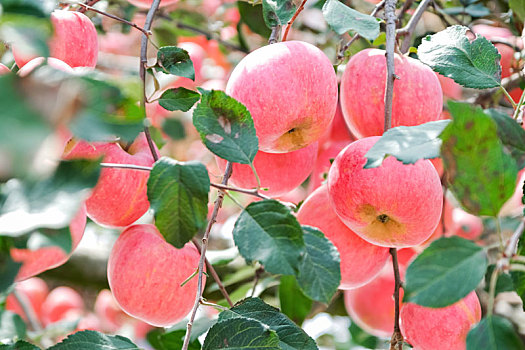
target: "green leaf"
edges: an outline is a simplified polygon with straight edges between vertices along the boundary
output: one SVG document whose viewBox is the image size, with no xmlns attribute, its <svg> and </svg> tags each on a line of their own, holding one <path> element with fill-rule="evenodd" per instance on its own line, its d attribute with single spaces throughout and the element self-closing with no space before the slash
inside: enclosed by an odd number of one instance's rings
<svg viewBox="0 0 525 350">
<path fill-rule="evenodd" d="M 14 339 L 16 338 L 21 339 L 25 338 L 26 334 L 26 327 L 24 322 L 20 316 L 10 311 L 4 310 L 0 310 L 0 341 L 6 339 Z"/>
<path fill-rule="evenodd" d="M 298 269 L 306 249 L 300 224 L 287 207 L 275 200 L 265 200 L 254 202 L 247 206 L 236 221 L 233 231 L 234 241 L 241 255 L 248 261 L 258 260 L 264 266 L 266 271 L 276 274 L 295 275 Z"/>
<path fill-rule="evenodd" d="M 322 11 L 326 21 L 337 34 L 341 35 L 351 30 L 355 31 L 361 36 L 371 41 L 378 37 L 380 33 L 379 22 L 375 17 L 361 13 L 349 7 L 337 0 L 328 0 L 324 5 Z"/>
<path fill-rule="evenodd" d="M 478 216 L 483 215 L 496 216 L 503 205 L 514 193 L 517 174 L 517 165 L 513 158 L 504 151 L 497 134 L 498 130 L 495 122 L 478 107 L 474 107 L 469 104 L 449 101 L 449 108 L 453 121 L 445 129 L 441 135 L 443 142 L 441 149 L 441 153 L 451 190 L 469 212 Z"/>
<path fill-rule="evenodd" d="M 280 277 L 279 292 L 279 296 L 281 311 L 296 323 L 296 324 L 301 325 L 306 318 L 310 311 L 313 303 L 311 299 L 304 295 L 299 286 L 295 276 L 287 276 L 285 275 Z"/>
<path fill-rule="evenodd" d="M 47 3 L 41 0 L 1 0 L 0 4 L 2 8 L 2 14 L 16 14 L 29 15 L 35 17 L 48 18 L 50 13 L 53 8 L 49 6 L 49 2 Z"/>
<path fill-rule="evenodd" d="M 203 142 L 210 151 L 222 158 L 235 163 L 248 164 L 252 163 L 255 156 L 258 150 L 258 141 L 255 130 L 253 120 L 250 113 L 243 104 L 221 91 L 210 91 L 199 89 L 202 95 L 201 102 L 198 104 L 193 113 L 193 123 L 200 135 Z"/>
<path fill-rule="evenodd" d="M 106 335 L 102 333 L 94 331 L 87 330 L 83 331 L 77 332 L 69 336 L 61 342 L 47 349 L 50 350 L 116 350 L 120 349 L 131 350 L 140 350 L 141 348 L 137 347 L 132 341 L 122 336 L 117 335 L 115 336 Z"/>
<path fill-rule="evenodd" d="M 440 150 L 442 141 L 439 137 L 445 128 L 450 122 L 450 120 L 439 120 L 415 126 L 401 126 L 390 129 L 385 133 L 381 137 L 366 154 L 367 162 L 363 168 L 374 168 L 380 166 L 385 158 L 390 155 L 395 157 L 404 164 L 414 164 L 420 159 L 432 159 L 440 156 Z"/>
<path fill-rule="evenodd" d="M 58 229 L 67 227 L 85 199 L 96 184 L 100 173 L 99 161 L 87 160 L 74 160 L 70 161 L 61 161 L 52 176 L 46 179 L 34 182 L 30 180 L 23 182 L 16 179 L 10 180 L 0 188 L 0 233 L 4 236 L 19 236 L 39 228 L 45 228 Z"/>
<path fill-rule="evenodd" d="M 292 0 L 262 0 L 263 17 L 267 27 L 269 28 L 273 28 L 279 25 L 283 26 L 286 25 L 293 16 L 296 10 L 296 6 Z"/>
<path fill-rule="evenodd" d="M 181 48 L 174 46 L 166 46 L 160 48 L 157 53 L 157 64 L 155 67 L 156 71 L 160 71 L 165 73 L 188 78 L 195 81 L 195 73 L 193 63 L 187 51 Z"/>
<path fill-rule="evenodd" d="M 71 233 L 69 227 L 65 227 L 60 229 L 54 229 L 42 228 L 35 232 L 31 234 L 27 242 L 27 248 L 31 250 L 35 250 L 46 247 L 51 247 L 56 246 L 63 250 L 67 254 L 71 253 L 72 247 L 72 242 Z"/>
<path fill-rule="evenodd" d="M 6 345 L 8 344 L 0 345 L 0 350 L 39 350 L 41 349 L 32 344 L 22 340 L 20 340 L 16 342 L 17 343 Z"/>
<path fill-rule="evenodd" d="M 180 110 L 184 112 L 188 111 L 200 98 L 200 94 L 194 91 L 182 87 L 178 87 L 180 88 L 169 89 L 164 92 L 161 96 L 159 100 L 160 106 L 167 110 L 172 111 Z"/>
<path fill-rule="evenodd" d="M 519 18 L 523 21 L 525 20 L 525 0 L 509 0 L 509 6 L 517 16 Z"/>
<path fill-rule="evenodd" d="M 497 133 L 500 140 L 503 144 L 511 149 L 516 149 L 520 151 L 525 152 L 525 131 L 520 124 L 506 114 L 499 111 L 495 109 L 487 109 L 483 111 L 491 117 L 497 126 Z"/>
<path fill-rule="evenodd" d="M 404 300 L 426 307 L 441 308 L 452 304 L 463 298 L 474 289 L 484 277 L 487 266 L 487 256 L 483 249 L 469 240 L 454 236 L 449 238 L 441 238 L 431 243 L 408 267 L 406 273 L 406 278 Z"/>
<path fill-rule="evenodd" d="M 271 31 L 266 25 L 264 19 L 263 13 L 263 9 L 261 5 L 253 5 L 247 2 L 240 0 L 242 1 L 237 1 L 237 5 L 239 12 L 241 21 L 247 25 L 251 31 L 262 36 L 263 38 L 267 38 L 271 35 Z"/>
<path fill-rule="evenodd" d="M 521 299 L 524 305 L 525 305 L 525 272 L 519 271 L 510 271 L 510 275 L 512 279 L 514 289 L 518 295 Z M 524 310 L 525 310 L 525 306 L 524 306 Z"/>
<path fill-rule="evenodd" d="M 279 343 L 279 338 L 275 332 L 260 322 L 252 319 L 242 318 L 233 318 L 216 323 L 209 331 L 205 339 L 202 350 L 230 349 L 235 350 L 245 349 L 248 350 L 281 350 Z"/>
<path fill-rule="evenodd" d="M 147 338 L 151 345 L 157 350 L 161 350 L 182 349 L 185 335 L 186 331 L 185 329 L 181 329 L 165 333 L 160 330 L 156 329 L 150 332 L 149 331 Z M 201 345 L 199 341 L 193 337 L 189 344 L 188 350 L 201 350 Z"/>
<path fill-rule="evenodd" d="M 267 304 L 259 298 L 246 298 L 238 303 L 231 309 L 220 313 L 218 322 L 220 323 L 229 319 L 251 319 L 259 321 L 270 329 L 276 332 L 281 343 L 282 349 L 291 349 L 314 350 L 318 349 L 314 340 L 310 337 L 299 327 L 278 309 Z"/>
<path fill-rule="evenodd" d="M 5 42 L 15 43 L 16 47 L 18 53 L 27 56 L 32 56 L 36 57 L 40 56 L 49 57 L 49 49 L 47 43 L 53 32 L 53 28 L 50 19 L 46 13 L 41 12 L 41 9 L 37 9 L 33 6 L 26 7 L 26 4 L 19 4 L 18 10 L 25 6 L 23 11 L 14 11 L 11 13 L 2 13 L 0 20 L 0 39 Z M 27 14 L 21 14 L 24 10 Z"/>
<path fill-rule="evenodd" d="M 168 135 L 172 140 L 181 140 L 185 138 L 186 136 L 184 125 L 179 119 L 170 118 L 166 118 L 163 120 L 162 127 L 162 131 Z"/>
<path fill-rule="evenodd" d="M 351 335 L 351 341 L 355 344 L 363 347 L 369 349 L 375 349 L 379 348 L 380 344 L 380 340 L 377 338 L 367 333 L 359 327 L 356 323 L 352 322 L 349 328 L 349 331 Z"/>
<path fill-rule="evenodd" d="M 340 258 L 339 253 L 334 245 L 325 237 L 323 233 L 316 228 L 310 226 L 302 225 L 306 248 L 306 252 L 299 266 L 299 272 L 297 276 L 298 283 L 301 289 L 306 295 L 314 300 L 329 303 L 339 286 L 341 278 L 340 269 Z"/>
<path fill-rule="evenodd" d="M 207 170 L 203 164 L 194 161 L 188 162 L 179 162 L 164 156 L 154 164 L 147 183 L 147 193 L 151 208 L 154 212 L 156 226 L 167 241 L 178 248 L 182 248 L 199 230 L 204 228 L 206 223 L 208 196 L 210 188 L 210 182 Z"/>
<path fill-rule="evenodd" d="M 500 55 L 494 45 L 485 38 L 481 36 L 477 36 L 471 42 L 466 34 L 469 29 L 466 27 L 455 25 L 431 36 L 427 36 L 418 47 L 418 58 L 424 63 L 431 67 L 435 71 L 447 77 L 451 78 L 457 83 L 465 87 L 469 88 L 482 89 L 500 86 L 501 74 Z"/>
<path fill-rule="evenodd" d="M 508 273 L 503 272 L 498 275 L 495 291 L 495 295 L 500 294 L 498 293 L 505 292 L 514 291 L 514 286 L 512 278 Z M 490 286 L 490 282 L 495 266 L 494 264 L 489 265 L 485 274 L 485 289 L 488 293 Z"/>
<path fill-rule="evenodd" d="M 466 350 L 516 350 L 525 349 L 523 344 L 510 322 L 505 318 L 497 316 L 489 316 L 480 320 L 480 323 L 470 330 L 467 336 L 466 343 Z"/>
<path fill-rule="evenodd" d="M 3 254 L 0 254 L 0 293 L 3 293 L 9 289 L 15 281 L 15 278 L 22 264 L 17 262 L 13 261 L 9 253 L 3 252 Z M 4 237 L 0 237 L 0 243 Z"/>
<path fill-rule="evenodd" d="M 475 18 L 482 17 L 486 16 L 490 14 L 490 10 L 486 7 L 479 3 L 477 4 L 471 4 L 465 7 L 461 6 L 445 8 L 442 12 L 446 14 L 453 15 L 468 15 Z"/>
</svg>

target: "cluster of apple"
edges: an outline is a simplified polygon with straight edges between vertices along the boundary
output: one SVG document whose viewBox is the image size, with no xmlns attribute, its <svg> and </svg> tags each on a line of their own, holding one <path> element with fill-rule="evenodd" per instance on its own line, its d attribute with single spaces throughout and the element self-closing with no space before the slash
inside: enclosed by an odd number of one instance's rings
<svg viewBox="0 0 525 350">
<path fill-rule="evenodd" d="M 6 300 L 6 309 L 17 314 L 27 322 L 27 316 L 17 298 L 23 298 L 26 305 L 30 305 L 33 312 L 34 321 L 39 322 L 41 326 L 47 327 L 57 322 L 77 322 L 74 331 L 91 330 L 114 333 L 120 330 L 127 331 L 132 330 L 134 339 L 142 339 L 152 327 L 145 323 L 130 317 L 122 311 L 115 301 L 110 291 L 106 289 L 99 292 L 94 303 L 93 311 L 87 310 L 82 296 L 72 288 L 64 286 L 57 287 L 50 291 L 45 281 L 37 277 L 33 277 L 16 284 L 17 297 L 10 293 Z M 58 334 L 57 336 L 63 337 L 67 334 Z"/>
</svg>

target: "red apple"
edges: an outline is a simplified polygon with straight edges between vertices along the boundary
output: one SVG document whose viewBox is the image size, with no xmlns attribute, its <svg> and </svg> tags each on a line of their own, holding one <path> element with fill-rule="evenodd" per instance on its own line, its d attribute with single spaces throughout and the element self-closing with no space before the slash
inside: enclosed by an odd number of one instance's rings
<svg viewBox="0 0 525 350">
<path fill-rule="evenodd" d="M 5 65 L 0 63 L 0 75 L 6 74 L 11 72 L 11 70 L 6 66 Z"/>
<path fill-rule="evenodd" d="M 47 297 L 42 306 L 42 320 L 45 326 L 66 318 L 69 312 L 68 319 L 73 319 L 72 315 L 80 316 L 83 312 L 84 308 L 84 303 L 80 294 L 70 287 L 61 286 L 52 290 Z"/>
<path fill-rule="evenodd" d="M 45 62 L 48 65 L 58 70 L 63 71 L 67 73 L 73 73 L 74 71 L 68 64 L 58 59 L 51 57 L 47 57 L 47 62 L 45 57 L 38 57 L 31 60 L 24 65 L 17 73 L 21 78 L 28 76 L 32 71 Z"/>
<path fill-rule="evenodd" d="M 427 160 L 420 160 L 414 164 L 405 165 L 393 157 L 386 158 L 380 167 L 369 169 L 363 168 L 367 161 L 365 154 L 380 137 L 369 137 L 352 143 L 339 153 L 329 171 L 328 181 L 330 200 L 335 211 L 344 223 L 362 238 L 373 244 L 388 247 L 400 248 L 414 246 L 424 242 L 434 231 L 440 221 L 443 199 L 443 193 L 440 178 L 431 162 Z"/>
<path fill-rule="evenodd" d="M 47 285 L 44 280 L 37 277 L 34 277 L 20 282 L 15 285 L 15 290 L 28 300 L 36 316 L 40 319 L 41 317 L 41 311 L 42 305 L 46 298 L 49 292 Z M 6 310 L 14 312 L 21 316 L 27 322 L 27 318 L 22 308 L 12 293 L 6 298 Z"/>
<path fill-rule="evenodd" d="M 49 46 L 50 56 L 60 59 L 72 67 L 95 67 L 97 62 L 98 50 L 98 41 L 96 29 L 90 19 L 82 13 L 75 11 L 54 10 L 51 14 L 51 20 L 54 29 L 54 33 L 48 44 Z M 15 61 L 19 68 L 23 67 L 26 63 L 37 56 L 30 52 L 20 51 L 18 43 L 13 43 L 13 54 Z"/>
<path fill-rule="evenodd" d="M 319 153 L 317 157 L 311 177 L 308 185 L 308 189 L 310 193 L 320 186 L 326 180 L 329 170 L 331 166 L 331 160 L 335 159 L 339 152 L 347 146 L 351 141 L 338 141 L 336 142 L 330 142 L 324 145 L 323 149 Z"/>
<path fill-rule="evenodd" d="M 301 224 L 313 226 L 319 228 L 331 242 L 335 245 L 339 252 L 341 260 L 340 266 L 341 270 L 341 280 L 340 289 L 351 289 L 365 284 L 375 277 L 381 270 L 385 264 L 389 256 L 389 249 L 373 245 L 362 239 L 346 226 L 342 223 L 333 210 L 329 202 L 328 189 L 326 185 L 322 185 L 307 198 L 300 208 L 297 214 L 297 219 Z"/>
<path fill-rule="evenodd" d="M 337 79 L 331 62 L 321 50 L 310 44 L 298 41 L 287 41 L 259 48 L 243 58 L 233 71 L 227 84 L 226 93 L 244 104 L 252 115 L 259 140 L 259 147 L 261 151 L 278 153 L 294 151 L 304 147 L 319 139 L 329 127 L 334 115 L 337 103 Z"/>
<path fill-rule="evenodd" d="M 259 151 L 254 158 L 254 166 L 260 179 L 261 187 L 269 189 L 262 192 L 270 196 L 278 196 L 290 192 L 304 182 L 312 171 L 317 154 L 317 142 L 306 147 L 293 152 L 276 154 Z M 257 187 L 257 182 L 250 165 L 234 163 L 232 175 L 230 182 L 236 186 L 243 188 L 253 188 Z M 216 157 L 219 170 L 223 173 L 226 166 L 226 160 Z"/>
<path fill-rule="evenodd" d="M 462 89 L 461 85 L 457 84 L 453 79 L 446 77 L 440 74 L 436 73 L 436 77 L 437 76 L 443 92 L 443 95 L 448 98 L 450 98 L 456 100 L 461 100 L 462 96 Z"/>
<path fill-rule="evenodd" d="M 370 136 L 382 135 L 384 126 L 384 102 L 386 78 L 386 66 L 385 51 L 377 49 L 365 49 L 354 55 L 347 64 L 341 80 L 340 94 L 342 111 L 350 131 L 358 138 Z M 432 121 L 440 120 L 443 106 L 443 93 L 438 79 L 432 70 L 418 60 L 408 57 L 395 55 L 395 74 L 401 78 L 395 82 L 392 112 L 392 127 L 401 126 L 413 126 Z"/>
<path fill-rule="evenodd" d="M 193 305 L 197 288 L 197 280 L 196 275 L 183 286 L 180 285 L 195 272 L 201 255 L 192 244 L 188 243 L 181 249 L 177 249 L 166 242 L 154 225 L 134 225 L 123 231 L 114 245 L 108 261 L 108 281 L 112 292 L 117 302 L 124 311 L 130 315 L 153 325 L 161 327 L 172 325 L 181 320 L 189 313 Z"/>
<path fill-rule="evenodd" d="M 117 331 L 124 323 L 125 321 L 129 319 L 129 316 L 125 314 L 123 310 L 119 307 L 112 294 L 110 290 L 104 289 L 99 292 L 95 301 L 94 308 L 96 314 L 100 322 L 103 326 L 103 328 L 113 332 Z"/>
<path fill-rule="evenodd" d="M 417 349 L 426 350 L 437 349 L 458 350 L 462 350 L 466 349 L 466 338 L 470 328 L 481 320 L 481 309 L 478 297 L 474 292 L 472 292 L 461 300 L 454 304 L 443 308 L 431 308 L 425 307 L 411 303 L 405 303 L 402 308 L 400 314 L 400 323 L 402 333 L 408 342 Z"/>
<path fill-rule="evenodd" d="M 43 247 L 36 250 L 12 248 L 10 251 L 12 259 L 17 262 L 23 263 L 16 277 L 16 281 L 22 281 L 39 274 L 45 271 L 59 266 L 65 263 L 69 258 L 78 245 L 83 236 L 86 223 L 86 210 L 83 204 L 81 208 L 72 220 L 69 226 L 72 242 L 72 247 L 71 251 L 68 255 L 59 247 L 55 246 L 47 247 Z"/>
<path fill-rule="evenodd" d="M 91 219 L 100 224 L 118 227 L 128 226 L 141 217 L 149 208 L 146 188 L 149 172 L 140 170 L 104 168 L 101 172 L 99 180 L 92 193 L 86 202 L 87 214 Z M 103 161 L 107 163 L 130 164 L 146 166 L 152 166 L 154 161 L 145 136 L 142 132 L 126 151 L 117 143 L 89 143 L 72 139 L 66 147 L 63 155 L 64 159 L 85 158 L 97 158 L 104 155 Z"/>
<path fill-rule="evenodd" d="M 452 221 L 451 225 L 447 227 L 448 232 L 446 233 L 449 235 L 456 235 L 464 238 L 473 240 L 479 237 L 483 231 L 483 223 L 481 218 L 466 212 L 460 208 L 454 208 L 451 213 L 452 217 Z"/>
</svg>

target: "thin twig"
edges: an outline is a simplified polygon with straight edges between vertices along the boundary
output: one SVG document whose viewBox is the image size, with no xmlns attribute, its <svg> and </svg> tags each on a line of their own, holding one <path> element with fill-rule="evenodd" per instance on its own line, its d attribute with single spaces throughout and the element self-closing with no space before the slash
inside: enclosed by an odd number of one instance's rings
<svg viewBox="0 0 525 350">
<path fill-rule="evenodd" d="M 201 254 L 199 262 L 198 284 L 195 302 L 188 322 L 182 350 L 186 350 L 188 349 L 191 333 L 192 326 L 199 306 L 202 295 L 204 265 L 209 236 L 213 225 L 215 222 L 220 208 L 224 199 L 225 194 L 223 190 L 219 190 L 218 196 L 214 203 L 214 208 L 206 229 L 202 239 Z M 227 162 L 226 168 L 222 182 L 223 185 L 226 185 L 232 173 L 232 162 Z"/>
<path fill-rule="evenodd" d="M 254 279 L 254 284 L 252 288 L 251 297 L 254 297 L 256 288 L 260 279 L 261 275 L 265 272 L 264 267 L 263 268 L 262 266 L 257 269 L 256 268 Z"/>
<path fill-rule="evenodd" d="M 401 22 L 403 18 L 405 13 L 409 10 L 412 5 L 414 1 L 415 0 L 406 0 L 403 5 L 402 9 L 401 10 L 398 14 L 397 16 L 398 22 L 398 27 Z"/>
<path fill-rule="evenodd" d="M 397 31 L 397 36 L 401 35 L 405 37 L 404 38 L 401 47 L 401 53 L 406 53 L 410 47 L 411 42 L 414 31 L 417 25 L 431 0 L 423 0 L 418 6 L 416 10 L 405 27 L 402 28 Z"/>
<path fill-rule="evenodd" d="M 278 42 L 279 40 L 280 35 L 282 27 L 280 26 L 282 25 L 276 25 L 276 26 L 272 28 L 272 31 L 268 41 L 268 44 L 274 44 Z"/>
<path fill-rule="evenodd" d="M 394 273 L 395 281 L 394 294 L 393 292 L 395 302 L 394 329 L 393 336 L 392 334 L 390 349 L 395 350 L 396 346 L 400 345 L 402 349 L 403 337 L 401 333 L 399 322 L 400 304 L 400 295 L 399 295 L 401 284 L 401 279 L 399 270 L 399 266 L 396 248 L 390 248 L 389 252 L 392 258 L 393 269 Z"/>
<path fill-rule="evenodd" d="M 42 326 L 39 321 L 37 316 L 29 300 L 24 295 L 19 292 L 15 288 L 13 291 L 13 295 L 21 307 L 31 327 L 34 331 L 39 332 L 42 330 Z"/>
<path fill-rule="evenodd" d="M 87 5 L 83 3 L 77 2 L 73 4 L 75 4 L 80 6 L 87 10 L 98 13 L 105 16 L 110 18 L 128 25 L 140 31 L 144 34 L 148 36 L 152 35 L 152 31 L 147 31 L 143 28 L 134 23 L 122 18 L 97 9 L 88 5 Z"/>
<path fill-rule="evenodd" d="M 466 102 L 480 105 L 484 106 L 488 100 L 490 100 L 495 93 L 501 90 L 501 87 L 509 91 L 515 88 L 519 87 L 524 78 L 523 73 L 517 72 L 508 77 L 504 78 L 501 82 L 501 86 L 496 87 L 491 89 L 484 90 L 474 97 L 466 101 Z"/>
<path fill-rule="evenodd" d="M 217 273 L 213 266 L 206 257 L 205 259 L 205 263 L 207 268 L 207 272 L 212 276 L 214 280 L 217 284 L 221 292 L 225 299 L 228 303 L 230 307 L 233 307 L 234 305 L 220 278 Z M 199 251 L 199 253 L 202 249 L 202 248 L 200 244 L 196 238 L 192 238 L 192 242 Z"/>
<path fill-rule="evenodd" d="M 269 197 L 263 194 L 259 193 L 257 189 L 245 189 L 231 186 L 227 186 L 220 184 L 214 183 L 210 183 L 211 186 L 222 190 L 233 191 L 241 193 L 247 194 L 263 199 L 271 199 L 271 197 Z"/>
<path fill-rule="evenodd" d="M 304 9 L 305 3 L 306 5 L 307 0 L 302 0 L 301 4 L 300 5 L 297 9 L 293 16 L 287 24 L 282 39 L 283 42 L 287 40 L 287 37 L 290 29 L 293 23 L 296 19 L 300 13 Z"/>
<path fill-rule="evenodd" d="M 100 1 L 101 0 L 89 0 L 85 2 L 86 5 L 91 7 L 96 4 L 96 3 Z M 85 13 L 86 12 L 86 8 L 82 7 L 83 8 L 79 8 L 77 11 L 81 13 Z"/>
</svg>

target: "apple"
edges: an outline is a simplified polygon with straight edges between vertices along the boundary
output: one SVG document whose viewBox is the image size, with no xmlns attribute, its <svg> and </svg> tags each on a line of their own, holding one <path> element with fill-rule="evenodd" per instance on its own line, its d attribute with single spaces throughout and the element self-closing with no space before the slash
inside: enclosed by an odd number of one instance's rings
<svg viewBox="0 0 525 350">
<path fill-rule="evenodd" d="M 388 248 L 380 247 L 369 243 L 362 239 L 346 226 L 342 223 L 333 210 L 329 202 L 328 189 L 326 185 L 322 185 L 309 196 L 301 206 L 297 214 L 298 221 L 303 225 L 309 225 L 319 228 L 331 242 L 335 245 L 339 252 L 341 260 L 340 266 L 341 270 L 341 280 L 340 289 L 351 289 L 365 284 L 375 277 L 381 270 L 389 258 L 389 252 Z"/>
<path fill-rule="evenodd" d="M 468 213 L 460 208 L 453 208 L 451 213 L 452 217 L 452 221 L 451 225 L 447 226 L 447 235 L 456 235 L 468 239 L 472 240 L 478 238 L 482 234 L 484 226 L 481 218 L 474 215 Z"/>
<path fill-rule="evenodd" d="M 226 87 L 226 93 L 244 104 L 252 115 L 259 140 L 259 149 L 265 152 L 282 153 L 300 149 L 318 140 L 329 127 L 335 113 L 337 102 L 337 79 L 331 62 L 321 50 L 310 44 L 298 41 L 286 41 L 262 47 L 253 51 L 241 60 L 232 72 Z"/>
<path fill-rule="evenodd" d="M 400 248 L 414 246 L 424 242 L 434 231 L 439 223 L 442 210 L 443 192 L 439 175 L 430 161 L 420 160 L 414 164 L 404 165 L 394 157 L 387 157 L 379 168 L 363 169 L 367 161 L 365 155 L 380 137 L 363 138 L 348 145 L 335 159 L 329 171 L 328 182 L 330 201 L 336 213 L 346 225 L 362 238 L 371 243 L 382 246 Z"/>
<path fill-rule="evenodd" d="M 37 277 L 33 277 L 23 281 L 19 282 L 15 285 L 15 290 L 28 300 L 36 316 L 40 319 L 41 317 L 41 308 L 49 292 L 47 285 L 44 280 Z M 14 312 L 21 316 L 26 321 L 28 320 L 22 308 L 13 294 L 10 294 L 6 299 L 6 310 Z"/>
<path fill-rule="evenodd" d="M 443 92 L 443 95 L 448 98 L 450 98 L 456 100 L 461 100 L 462 98 L 462 89 L 461 85 L 457 84 L 453 79 L 446 77 L 438 73 L 436 73 L 436 77 L 437 76 Z"/>
<path fill-rule="evenodd" d="M 22 78 L 27 76 L 35 69 L 41 65 L 45 62 L 48 65 L 58 70 L 63 71 L 67 73 L 74 73 L 74 70 L 66 63 L 58 59 L 51 57 L 46 58 L 42 57 L 38 57 L 31 60 L 24 65 L 17 73 Z"/>
<path fill-rule="evenodd" d="M 16 262 L 22 263 L 15 280 L 22 281 L 39 274 L 45 271 L 59 266 L 65 263 L 69 258 L 78 245 L 83 236 L 86 223 L 86 210 L 83 204 L 78 212 L 72 220 L 69 226 L 72 242 L 72 248 L 70 253 L 66 254 L 61 248 L 56 246 L 44 247 L 34 250 L 27 249 L 11 248 L 10 252 L 12 259 Z"/>
<path fill-rule="evenodd" d="M 48 43 L 50 55 L 63 61 L 72 67 L 95 67 L 97 62 L 98 50 L 98 41 L 96 28 L 89 18 L 80 12 L 74 11 L 55 10 L 51 15 L 51 21 L 54 29 L 54 33 Z M 20 50 L 19 44 L 14 43 L 12 48 L 15 61 L 18 67 L 21 68 L 28 62 L 37 56 L 32 53 Z"/>
<path fill-rule="evenodd" d="M 203 67 L 203 63 L 207 55 L 204 49 L 199 45 L 195 43 L 191 42 L 181 42 L 176 46 L 187 51 L 193 63 L 195 74 L 195 82 L 199 85 L 202 81 L 202 75 L 201 71 Z"/>
<path fill-rule="evenodd" d="M 11 70 L 6 66 L 5 65 L 0 63 L 0 75 L 6 74 L 11 72 Z"/>
<path fill-rule="evenodd" d="M 184 318 L 191 310 L 194 303 L 197 286 L 197 280 L 196 275 L 181 287 L 183 282 L 195 272 L 201 255 L 191 243 L 187 243 L 182 249 L 178 249 L 167 243 L 154 225 L 132 225 L 123 231 L 115 243 L 109 257 L 108 266 L 108 281 L 115 300 L 126 313 L 155 326 L 166 327 L 175 324 Z"/>
<path fill-rule="evenodd" d="M 355 139 L 348 129 L 341 110 L 340 103 L 338 103 L 335 114 L 330 127 L 319 139 L 320 151 L 326 147 L 325 145 L 335 142 L 341 141 L 345 141 L 348 143 L 355 140 Z"/>
<path fill-rule="evenodd" d="M 74 319 L 73 315 L 80 316 L 84 311 L 84 303 L 80 294 L 70 287 L 60 286 L 51 291 L 42 305 L 42 320 L 45 326 L 66 318 L 69 319 Z"/>
<path fill-rule="evenodd" d="M 87 214 L 91 219 L 99 224 L 116 227 L 122 227 L 130 225 L 142 216 L 149 209 L 149 202 L 147 196 L 147 183 L 149 172 L 140 170 L 104 168 L 101 172 L 98 182 L 86 202 Z M 118 143 L 99 142 L 93 143 L 71 139 L 63 153 L 63 159 L 87 158 L 92 159 L 103 156 L 103 162 L 110 163 L 152 166 L 154 161 L 144 133 L 140 133 L 128 149 L 124 150 Z"/>
<path fill-rule="evenodd" d="M 386 79 L 386 66 L 385 51 L 377 49 L 365 49 L 354 55 L 347 64 L 341 80 L 340 96 L 343 115 L 352 134 L 359 138 L 382 135 L 384 127 L 384 102 Z M 395 54 L 395 74 L 401 78 L 394 83 L 394 93 L 392 111 L 392 127 L 401 126 L 413 126 L 432 121 L 440 120 L 443 106 L 443 93 L 438 79 L 432 70 L 418 60 Z"/>
<path fill-rule="evenodd" d="M 401 309 L 400 314 L 400 324 L 402 333 L 408 342 L 415 348 L 423 350 L 429 349 L 466 350 L 466 338 L 470 328 L 481 320 L 481 309 L 479 300 L 474 290 L 464 298 L 456 303 L 443 308 L 433 308 L 425 307 L 411 303 L 405 303 Z"/>
<path fill-rule="evenodd" d="M 334 142 L 328 142 L 320 151 L 315 162 L 314 168 L 308 185 L 308 189 L 310 193 L 320 186 L 325 181 L 331 166 L 331 160 L 335 159 L 339 152 L 347 146 L 351 141 L 336 141 Z"/>
<path fill-rule="evenodd" d="M 317 154 L 318 145 L 315 141 L 314 143 L 304 148 L 292 152 L 275 154 L 258 151 L 254 159 L 254 166 L 260 179 L 262 188 L 269 188 L 261 193 L 271 196 L 278 196 L 290 192 L 304 182 L 312 171 Z M 230 179 L 231 184 L 243 188 L 257 188 L 257 182 L 250 165 L 234 163 L 232 175 Z M 222 173 L 225 171 L 227 161 L 216 156 L 217 165 Z"/>
<path fill-rule="evenodd" d="M 89 313 L 84 316 L 81 317 L 77 325 L 76 329 L 77 333 L 78 331 L 89 330 L 102 332 L 105 330 L 104 329 L 100 320 L 96 315 L 92 313 Z"/>
<path fill-rule="evenodd" d="M 104 289 L 99 292 L 95 301 L 94 308 L 96 314 L 103 328 L 113 332 L 117 331 L 125 322 L 129 317 L 118 305 L 113 296 L 110 290 Z"/>
</svg>

